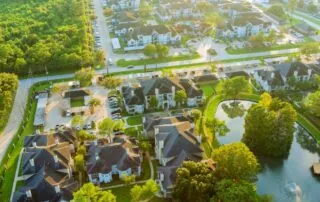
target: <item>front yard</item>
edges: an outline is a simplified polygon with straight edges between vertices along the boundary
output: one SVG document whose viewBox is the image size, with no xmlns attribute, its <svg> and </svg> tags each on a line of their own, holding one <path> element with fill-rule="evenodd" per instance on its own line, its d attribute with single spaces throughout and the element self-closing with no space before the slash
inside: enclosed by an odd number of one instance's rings
<svg viewBox="0 0 320 202">
<path fill-rule="evenodd" d="M 128 117 L 126 121 L 127 121 L 127 124 L 131 126 L 136 125 L 141 125 L 142 123 L 142 115 L 136 115 L 138 116 L 134 116 Z"/>
<path fill-rule="evenodd" d="M 84 98 L 82 97 L 80 98 L 74 98 L 70 100 L 70 104 L 71 108 L 76 107 L 80 107 L 84 106 Z"/>
</svg>

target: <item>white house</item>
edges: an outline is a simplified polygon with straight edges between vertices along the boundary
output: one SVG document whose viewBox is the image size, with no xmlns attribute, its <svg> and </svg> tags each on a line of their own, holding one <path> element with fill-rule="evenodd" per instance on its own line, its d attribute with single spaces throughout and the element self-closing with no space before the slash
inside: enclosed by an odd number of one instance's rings
<svg viewBox="0 0 320 202">
<path fill-rule="evenodd" d="M 107 5 L 113 9 L 114 10 L 122 10 L 129 9 L 138 10 L 140 5 L 140 0 L 107 0 Z"/>
<path fill-rule="evenodd" d="M 114 138 L 113 143 L 104 143 L 103 140 L 91 142 L 87 147 L 88 154 L 87 161 L 87 170 L 89 181 L 96 184 L 104 183 L 108 183 L 112 181 L 113 175 L 117 175 L 121 178 L 126 175 L 128 176 L 134 174 L 137 176 L 140 176 L 141 170 L 141 165 L 142 159 L 139 148 L 133 142 L 123 135 L 124 136 Z"/>
<path fill-rule="evenodd" d="M 167 4 L 161 4 L 156 11 L 156 14 L 162 22 L 163 21 L 176 20 L 176 19 L 180 20 L 184 18 L 196 18 L 198 19 L 204 16 L 203 15 L 196 7 L 196 4 L 192 4 L 191 2 L 171 2 Z"/>
</svg>

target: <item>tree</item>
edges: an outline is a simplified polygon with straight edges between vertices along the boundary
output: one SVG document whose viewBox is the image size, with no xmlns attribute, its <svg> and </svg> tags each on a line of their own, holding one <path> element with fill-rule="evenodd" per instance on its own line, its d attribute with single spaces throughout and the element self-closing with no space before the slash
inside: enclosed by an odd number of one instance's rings
<svg viewBox="0 0 320 202">
<path fill-rule="evenodd" d="M 255 185 L 249 182 L 242 180 L 238 181 L 234 181 L 229 179 L 224 179 L 218 182 L 217 183 L 215 189 L 216 193 L 211 200 L 211 202 L 235 202 L 233 201 L 242 202 L 257 202 L 259 201 L 259 197 L 257 193 L 256 194 L 256 189 Z"/>
<path fill-rule="evenodd" d="M 100 122 L 98 126 L 98 127 L 101 132 L 110 136 L 113 132 L 114 126 L 114 121 L 110 118 L 106 118 Z"/>
<path fill-rule="evenodd" d="M 261 47 L 265 44 L 262 43 L 266 40 L 265 39 L 263 32 L 259 32 L 258 34 L 250 37 L 249 40 L 251 43 L 253 47 Z"/>
<path fill-rule="evenodd" d="M 81 86 L 87 86 L 91 84 L 91 80 L 92 80 L 95 74 L 94 70 L 91 68 L 82 68 L 82 69 L 76 72 L 75 75 L 75 79 L 78 80 L 79 80 Z"/>
<path fill-rule="evenodd" d="M 105 54 L 103 50 L 99 49 L 95 51 L 94 55 L 94 59 L 95 65 L 102 66 L 104 66 L 105 58 Z"/>
<path fill-rule="evenodd" d="M 69 87 L 67 83 L 56 83 L 58 84 L 54 84 L 52 88 L 52 92 L 59 94 L 62 96 L 62 93 L 67 90 L 69 89 Z"/>
<path fill-rule="evenodd" d="M 125 184 L 128 185 L 131 183 L 135 182 L 136 177 L 133 173 L 133 175 L 123 175 L 121 176 L 122 182 L 123 180 Z"/>
<path fill-rule="evenodd" d="M 146 17 L 150 15 L 151 15 L 152 9 L 152 8 L 145 0 L 141 0 L 139 10 L 139 12 L 142 17 Z"/>
<path fill-rule="evenodd" d="M 212 117 L 214 118 L 207 119 L 205 125 L 206 123 L 206 127 L 210 130 L 213 135 L 217 135 L 222 136 L 226 135 L 230 130 L 228 128 L 225 123 L 225 121 L 222 121 L 216 118 L 217 117 Z"/>
<path fill-rule="evenodd" d="M 77 115 L 73 117 L 71 121 L 71 123 L 72 127 L 81 128 L 83 127 L 84 121 L 83 117 L 79 115 Z"/>
<path fill-rule="evenodd" d="M 85 165 L 84 160 L 84 155 L 80 154 L 77 154 L 74 158 L 75 165 L 75 169 L 78 173 L 79 181 L 81 185 L 82 183 L 82 179 L 83 173 L 85 169 L 84 166 L 85 168 L 84 163 Z"/>
<path fill-rule="evenodd" d="M 283 19 L 286 18 L 286 13 L 284 8 L 283 5 L 279 4 L 274 4 L 266 11 L 278 17 Z"/>
<path fill-rule="evenodd" d="M 187 99 L 187 95 L 185 91 L 186 90 L 180 90 L 176 92 L 175 95 L 175 101 L 178 105 L 178 107 L 179 107 L 184 104 L 186 103 Z"/>
<path fill-rule="evenodd" d="M 125 124 L 123 120 L 115 120 L 113 124 L 113 130 L 116 131 L 120 131 L 124 130 L 125 126 Z"/>
<path fill-rule="evenodd" d="M 153 147 L 152 146 L 148 140 L 141 138 L 140 137 L 138 145 L 139 147 L 142 151 L 142 152 L 147 153 L 145 152 L 151 151 L 149 150 Z"/>
<path fill-rule="evenodd" d="M 174 200 L 179 202 L 208 201 L 214 193 L 214 188 L 216 181 L 215 173 L 213 168 L 206 162 L 202 162 L 184 161 L 181 167 L 177 169 L 176 174 L 176 182 L 174 187 L 173 196 Z"/>
<path fill-rule="evenodd" d="M 107 17 L 111 16 L 113 14 L 113 10 L 110 8 L 104 8 L 103 10 L 103 14 Z"/>
<path fill-rule="evenodd" d="M 258 153 L 262 155 L 280 157 L 285 157 L 288 153 L 291 147 L 291 144 L 293 140 L 294 126 L 297 116 L 296 112 L 290 104 L 286 102 L 281 101 L 276 98 L 271 100 L 266 94 L 264 94 L 261 101 L 257 104 L 252 105 L 248 111 L 245 120 L 245 132 L 242 141 L 254 152 Z"/>
<path fill-rule="evenodd" d="M 93 99 L 89 100 L 89 104 L 91 112 L 92 113 L 94 113 L 95 107 L 102 105 L 101 104 L 101 100 L 97 98 L 91 98 Z"/>
<path fill-rule="evenodd" d="M 304 105 L 309 112 L 313 115 L 317 117 L 320 117 L 320 90 L 317 91 L 313 93 L 309 93 L 307 97 L 306 97 L 304 101 Z"/>
<path fill-rule="evenodd" d="M 155 45 L 153 44 L 148 44 L 144 47 L 143 51 L 144 55 L 148 57 L 152 57 L 156 54 L 157 50 Z"/>
<path fill-rule="evenodd" d="M 114 89 L 121 85 L 123 82 L 124 81 L 120 78 L 118 77 L 109 76 L 105 77 L 101 82 L 101 85 L 108 89 Z"/>
<path fill-rule="evenodd" d="M 316 74 L 313 76 L 313 81 L 316 86 L 318 86 L 319 89 L 320 87 L 320 75 Z"/>
<path fill-rule="evenodd" d="M 239 76 L 233 78 L 224 80 L 220 82 L 217 88 L 217 90 L 219 93 L 223 95 L 227 98 L 231 98 L 235 101 L 239 96 L 242 93 L 247 93 L 251 92 L 251 88 L 249 82 L 243 76 Z"/>
<path fill-rule="evenodd" d="M 318 7 L 315 5 L 311 3 L 312 4 L 308 4 L 307 9 L 308 11 L 312 13 L 316 13 L 318 11 Z"/>
<path fill-rule="evenodd" d="M 169 54 L 169 50 L 168 46 L 160 44 L 156 44 L 156 51 L 159 58 L 161 58 L 165 57 Z"/>
<path fill-rule="evenodd" d="M 251 180 L 255 179 L 258 172 L 259 165 L 257 160 L 253 153 L 249 149 L 245 144 L 238 142 L 240 143 L 233 143 L 225 145 L 214 150 L 212 156 L 213 161 L 216 162 L 216 173 L 219 179 L 243 180 Z"/>
<path fill-rule="evenodd" d="M 289 0 L 288 4 L 288 8 L 291 13 L 292 15 L 293 13 L 296 8 L 298 4 L 298 0 Z"/>
<path fill-rule="evenodd" d="M 300 9 L 304 8 L 304 0 L 299 0 L 298 5 L 298 6 Z"/>
<path fill-rule="evenodd" d="M 150 99 L 149 104 L 149 108 L 154 109 L 158 107 L 158 101 L 156 97 L 157 96 L 151 96 Z"/>
<path fill-rule="evenodd" d="M 300 48 L 300 52 L 303 54 L 307 55 L 308 57 L 311 53 L 312 54 L 316 53 L 320 51 L 320 47 L 319 43 L 315 42 L 311 42 L 303 44 Z"/>
<path fill-rule="evenodd" d="M 103 191 L 98 187 L 91 183 L 86 183 L 77 191 L 73 193 L 73 198 L 72 202 L 96 202 L 100 201 L 107 202 L 116 202 L 116 198 L 112 193 L 110 190 L 106 191 Z"/>
<path fill-rule="evenodd" d="M 130 194 L 132 199 L 131 202 L 149 201 L 152 199 L 159 190 L 159 188 L 157 184 L 154 180 L 148 180 L 144 185 L 138 186 L 140 185 L 136 185 L 130 190 Z"/>
<path fill-rule="evenodd" d="M 275 30 L 273 29 L 272 29 L 269 34 L 267 38 L 267 41 L 271 43 L 271 44 L 275 44 L 277 39 L 277 34 Z"/>
<path fill-rule="evenodd" d="M 87 140 L 91 140 L 95 139 L 95 136 L 90 134 L 86 131 L 85 130 L 81 130 L 77 132 L 77 137 L 80 143 L 80 144 Z"/>
</svg>

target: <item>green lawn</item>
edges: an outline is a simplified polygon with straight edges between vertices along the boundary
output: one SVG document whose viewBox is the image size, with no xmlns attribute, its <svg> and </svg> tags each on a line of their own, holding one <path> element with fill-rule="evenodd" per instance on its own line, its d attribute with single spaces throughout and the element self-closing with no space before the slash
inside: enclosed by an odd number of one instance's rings
<svg viewBox="0 0 320 202">
<path fill-rule="evenodd" d="M 136 137 L 138 136 L 140 130 L 140 134 L 142 130 L 141 131 L 139 127 L 138 130 L 134 127 L 129 127 L 125 129 L 124 132 L 125 134 L 129 136 Z"/>
<path fill-rule="evenodd" d="M 270 51 L 286 49 L 297 48 L 299 48 L 303 43 L 299 44 L 291 44 L 277 45 L 273 45 L 269 47 L 263 46 L 265 47 L 253 48 L 248 48 L 236 49 L 232 49 L 231 47 L 226 49 L 226 52 L 230 54 L 243 54 L 248 53 L 261 52 Z"/>
<path fill-rule="evenodd" d="M 298 16 L 302 17 L 309 21 L 314 23 L 320 26 L 320 20 L 317 19 L 312 17 L 302 15 L 296 12 L 294 14 Z"/>
<path fill-rule="evenodd" d="M 161 58 L 152 58 L 136 60 L 129 60 L 121 59 L 117 61 L 117 66 L 122 67 L 127 67 L 131 65 L 133 66 L 137 66 L 151 64 L 163 63 L 167 62 L 178 61 L 195 59 L 200 58 L 200 55 L 196 53 L 197 54 L 187 55 L 172 56 Z"/>
<path fill-rule="evenodd" d="M 200 84 L 200 87 L 203 91 L 206 98 L 207 96 L 207 98 L 214 94 L 215 93 L 215 89 L 218 83 L 219 82 L 212 82 L 208 83 Z"/>
<path fill-rule="evenodd" d="M 84 98 L 82 97 L 80 98 L 74 98 L 70 100 L 70 105 L 72 108 L 75 107 L 80 107 L 84 106 Z"/>
<path fill-rule="evenodd" d="M 139 116 L 132 116 L 128 118 L 127 119 L 127 124 L 131 126 L 136 125 L 141 125 L 142 123 L 142 115 L 137 115 Z"/>
</svg>

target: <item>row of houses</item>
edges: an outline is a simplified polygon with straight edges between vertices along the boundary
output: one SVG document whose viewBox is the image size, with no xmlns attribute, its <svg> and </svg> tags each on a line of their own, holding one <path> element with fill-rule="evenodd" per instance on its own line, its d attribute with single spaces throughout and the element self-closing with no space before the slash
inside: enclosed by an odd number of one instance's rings
<svg viewBox="0 0 320 202">
<path fill-rule="evenodd" d="M 77 145 L 77 139 L 74 133 L 70 129 L 62 132 L 57 132 L 53 134 L 38 134 L 24 137 L 24 149 L 22 154 L 21 167 L 21 177 L 24 181 L 24 185 L 18 188 L 13 195 L 12 201 L 22 202 L 29 201 L 70 201 L 72 198 L 72 193 L 79 188 L 78 182 L 73 178 L 74 164 L 72 157 L 75 151 L 74 145 Z"/>
<path fill-rule="evenodd" d="M 106 5 L 111 8 L 111 9 L 115 11 L 124 10 L 132 9 L 133 10 L 138 10 L 140 6 L 140 0 L 106 0 Z"/>
<path fill-rule="evenodd" d="M 172 20 L 181 20 L 185 18 L 193 18 L 198 19 L 203 17 L 203 13 L 199 10 L 196 8 L 196 4 L 194 4 L 191 2 L 171 2 L 166 4 L 162 4 L 157 8 L 156 13 L 157 16 L 161 21 L 166 22 Z"/>
<path fill-rule="evenodd" d="M 203 100 L 204 96 L 202 90 L 198 88 L 192 80 L 188 79 L 169 78 L 165 77 L 155 78 L 150 79 L 140 80 L 136 83 L 130 83 L 126 86 L 122 87 L 123 100 L 127 111 L 130 114 L 143 113 L 145 109 L 150 109 L 155 106 L 152 106 L 152 99 L 156 99 L 157 106 L 155 107 L 158 108 L 167 109 L 176 107 L 177 105 L 175 98 L 176 93 L 181 90 L 185 91 L 187 95 L 187 100 L 186 104 L 190 107 L 199 106 Z"/>
<path fill-rule="evenodd" d="M 292 63 L 284 63 L 273 65 L 266 69 L 258 70 L 254 71 L 253 75 L 255 80 L 256 80 L 265 91 L 271 91 L 281 89 L 287 89 L 291 87 L 288 83 L 290 79 L 294 79 L 295 81 L 302 82 L 307 82 L 311 80 L 312 76 L 314 73 L 313 69 L 311 68 L 307 65 L 300 62 L 296 62 Z"/>
</svg>

